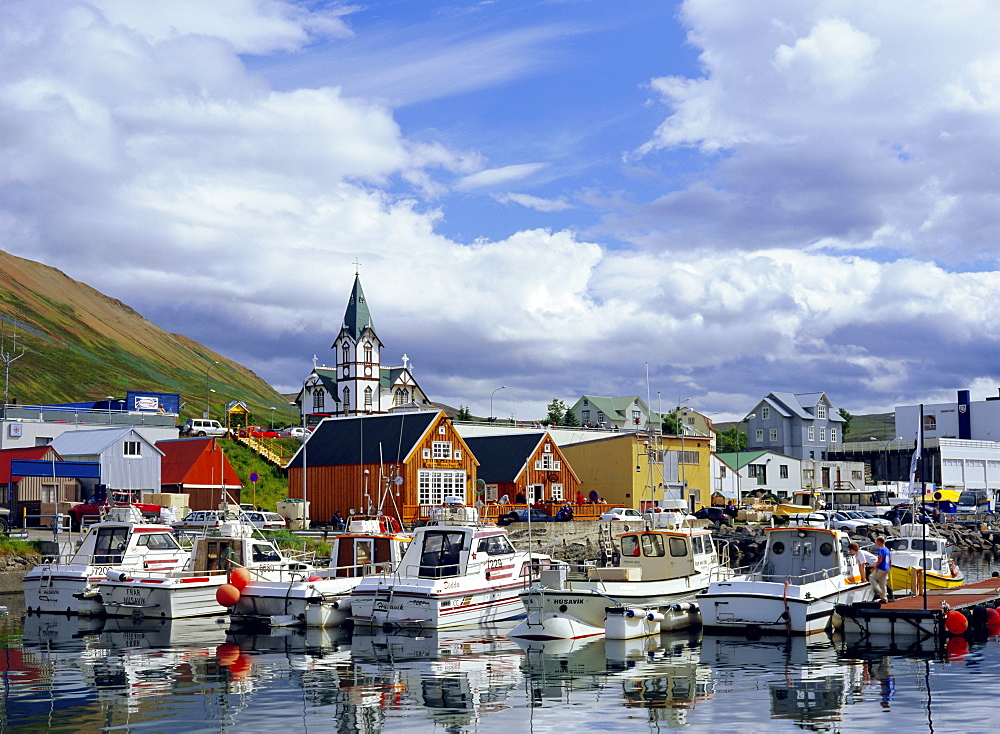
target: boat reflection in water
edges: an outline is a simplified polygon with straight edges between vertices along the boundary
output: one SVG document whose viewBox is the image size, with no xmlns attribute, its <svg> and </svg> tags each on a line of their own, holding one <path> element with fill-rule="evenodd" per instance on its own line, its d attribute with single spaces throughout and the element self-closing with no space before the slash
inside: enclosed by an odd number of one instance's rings
<svg viewBox="0 0 1000 734">
<path fill-rule="evenodd" d="M 482 717 L 511 707 L 510 697 L 520 691 L 522 653 L 515 643 L 506 637 L 514 622 L 461 628 L 414 631 L 355 630 L 351 643 L 355 675 L 369 679 L 380 678 L 390 716 L 398 716 L 407 708 L 411 717 L 419 710 L 438 725 L 457 730 L 483 723 Z"/>
<path fill-rule="evenodd" d="M 840 722 L 856 670 L 853 666 L 845 667 L 833 643 L 827 637 L 809 639 L 802 637 L 748 639 L 744 637 L 707 635 L 702 639 L 701 660 L 714 669 L 717 681 L 729 676 L 726 671 L 745 673 L 757 669 L 771 677 L 767 682 L 772 719 L 790 719 L 802 727 L 812 728 L 821 722 Z"/>
</svg>

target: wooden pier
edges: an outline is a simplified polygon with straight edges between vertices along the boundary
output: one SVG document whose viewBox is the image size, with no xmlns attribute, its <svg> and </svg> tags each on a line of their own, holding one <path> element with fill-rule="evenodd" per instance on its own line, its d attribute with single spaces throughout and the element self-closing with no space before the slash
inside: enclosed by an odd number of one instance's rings
<svg viewBox="0 0 1000 734">
<path fill-rule="evenodd" d="M 933 639 L 944 640 L 948 633 L 945 626 L 946 615 L 949 610 L 961 611 L 969 620 L 968 635 L 985 636 L 987 632 L 987 607 L 995 607 L 1000 601 L 1000 577 L 985 580 L 948 589 L 929 589 L 923 594 L 902 597 L 886 604 L 872 602 L 837 606 L 835 612 L 842 617 L 845 635 L 865 641 L 875 638 L 892 644 Z"/>
</svg>

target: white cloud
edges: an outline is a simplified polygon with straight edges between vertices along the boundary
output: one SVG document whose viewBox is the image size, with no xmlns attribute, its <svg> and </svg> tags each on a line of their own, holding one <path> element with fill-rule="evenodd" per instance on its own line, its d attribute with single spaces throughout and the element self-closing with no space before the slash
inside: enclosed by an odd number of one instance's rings
<svg viewBox="0 0 1000 734">
<path fill-rule="evenodd" d="M 510 165 L 498 168 L 483 170 L 460 178 L 455 185 L 456 190 L 465 191 L 473 189 L 499 185 L 526 178 L 543 169 L 548 165 L 544 163 L 527 163 Z"/>
<path fill-rule="evenodd" d="M 494 200 L 503 203 L 515 203 L 528 208 L 543 212 L 549 212 L 564 211 L 568 209 L 572 209 L 573 205 L 563 199 L 547 199 L 527 194 L 513 193 L 493 195 Z"/>
</svg>

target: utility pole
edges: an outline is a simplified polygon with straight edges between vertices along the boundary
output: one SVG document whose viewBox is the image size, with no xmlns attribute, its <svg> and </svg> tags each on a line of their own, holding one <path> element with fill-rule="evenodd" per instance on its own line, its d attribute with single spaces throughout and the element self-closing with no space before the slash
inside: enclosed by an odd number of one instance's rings
<svg viewBox="0 0 1000 734">
<path fill-rule="evenodd" d="M 12 346 L 11 351 L 7 351 L 4 347 L 5 338 L 5 329 L 6 319 L 1 322 L 5 325 L 0 332 L 0 360 L 2 360 L 5 366 L 4 407 L 5 409 L 9 402 L 9 377 L 10 365 L 26 353 L 25 347 L 18 347 L 16 339 L 16 329 L 12 338 Z"/>
</svg>

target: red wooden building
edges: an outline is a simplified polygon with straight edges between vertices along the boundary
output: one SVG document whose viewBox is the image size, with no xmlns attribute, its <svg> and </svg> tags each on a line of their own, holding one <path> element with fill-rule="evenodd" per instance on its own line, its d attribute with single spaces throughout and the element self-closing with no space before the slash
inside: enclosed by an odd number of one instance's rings
<svg viewBox="0 0 1000 734">
<path fill-rule="evenodd" d="M 194 510 L 217 509 L 225 492 L 236 502 L 240 502 L 242 483 L 216 439 L 211 437 L 166 440 L 157 442 L 155 446 L 163 452 L 161 468 L 161 491 L 167 493 L 184 493 L 189 495 L 189 509 Z"/>
</svg>

